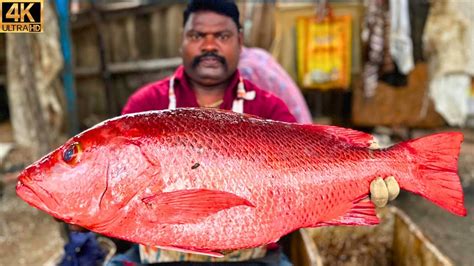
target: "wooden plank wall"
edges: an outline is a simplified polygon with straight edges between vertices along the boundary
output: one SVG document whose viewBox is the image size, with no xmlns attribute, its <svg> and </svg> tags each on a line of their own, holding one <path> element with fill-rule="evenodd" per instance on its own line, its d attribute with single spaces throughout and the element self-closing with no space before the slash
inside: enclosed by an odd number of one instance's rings
<svg viewBox="0 0 474 266">
<path fill-rule="evenodd" d="M 434 128 L 444 126 L 444 119 L 435 111 L 433 103 L 429 96 L 428 81 L 428 66 L 424 63 L 417 63 L 414 69 L 408 76 L 408 85 L 401 87 L 395 87 L 383 82 L 379 82 L 377 87 L 375 97 L 368 99 L 364 97 L 362 80 L 358 79 L 355 83 L 353 91 L 352 120 L 355 125 L 363 127 L 386 126 L 403 126 L 413 128 Z"/>
<path fill-rule="evenodd" d="M 149 5 L 140 5 L 129 8 L 116 8 L 112 5 L 91 7 L 72 17 L 72 37 L 78 99 L 79 120 L 82 128 L 89 127 L 106 118 L 119 114 L 129 95 L 142 85 L 162 78 L 171 74 L 179 62 L 179 51 L 182 29 L 182 14 L 185 4 L 168 4 L 164 3 Z M 246 45 L 269 49 L 273 38 L 273 4 L 266 3 L 246 4 L 253 1 L 240 1 L 239 6 L 242 16 L 243 24 L 246 20 Z M 158 67 L 164 64 L 169 67 Z"/>
</svg>

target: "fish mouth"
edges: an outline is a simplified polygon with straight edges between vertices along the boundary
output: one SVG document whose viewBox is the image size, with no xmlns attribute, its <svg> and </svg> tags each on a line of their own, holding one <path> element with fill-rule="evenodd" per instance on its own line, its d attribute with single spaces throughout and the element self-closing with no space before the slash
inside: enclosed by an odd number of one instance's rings
<svg viewBox="0 0 474 266">
<path fill-rule="evenodd" d="M 23 180 L 25 179 L 20 178 L 19 179 L 16 186 L 16 192 L 19 197 L 30 205 L 41 210 L 51 214 L 51 208 L 47 205 L 43 199 L 44 198 L 39 191 L 34 189 L 29 185 L 25 182 Z M 45 190 L 39 186 L 37 186 L 43 190 Z M 53 197 L 53 201 L 56 202 L 56 201 Z"/>
<path fill-rule="evenodd" d="M 41 198 L 38 195 L 31 187 L 24 183 L 21 178 L 20 178 L 17 183 L 16 188 L 16 192 L 19 197 L 31 205 L 32 205 L 36 206 L 38 202 L 42 202 Z"/>
</svg>

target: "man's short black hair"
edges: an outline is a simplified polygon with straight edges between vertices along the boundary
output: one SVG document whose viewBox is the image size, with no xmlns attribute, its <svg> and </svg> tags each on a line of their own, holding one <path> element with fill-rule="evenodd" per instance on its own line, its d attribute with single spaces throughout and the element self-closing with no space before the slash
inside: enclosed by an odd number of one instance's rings
<svg viewBox="0 0 474 266">
<path fill-rule="evenodd" d="M 190 15 L 195 12 L 202 11 L 210 11 L 226 16 L 230 17 L 235 23 L 239 31 L 241 27 L 239 20 L 240 13 L 237 6 L 234 1 L 230 0 L 190 0 L 186 8 L 183 13 L 183 27 L 184 27 Z"/>
</svg>

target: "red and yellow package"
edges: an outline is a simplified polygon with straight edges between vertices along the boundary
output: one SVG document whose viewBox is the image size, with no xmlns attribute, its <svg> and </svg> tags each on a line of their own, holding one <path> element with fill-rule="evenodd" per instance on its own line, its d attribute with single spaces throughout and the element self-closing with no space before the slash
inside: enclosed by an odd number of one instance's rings
<svg viewBox="0 0 474 266">
<path fill-rule="evenodd" d="M 298 80 L 301 86 L 308 89 L 345 89 L 350 86 L 351 72 L 351 49 L 352 19 L 350 15 L 334 16 L 331 14 L 320 20 L 313 16 L 309 17 L 299 17 L 296 24 L 297 38 L 297 54 Z"/>
</svg>

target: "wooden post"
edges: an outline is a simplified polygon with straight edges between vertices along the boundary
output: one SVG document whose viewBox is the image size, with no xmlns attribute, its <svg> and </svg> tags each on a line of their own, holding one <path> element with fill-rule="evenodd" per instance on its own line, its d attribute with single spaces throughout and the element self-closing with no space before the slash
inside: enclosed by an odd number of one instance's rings
<svg viewBox="0 0 474 266">
<path fill-rule="evenodd" d="M 56 145 L 61 141 L 60 135 L 64 124 L 64 117 L 65 101 L 62 86 L 59 79 L 63 65 L 63 59 L 59 37 L 58 21 L 52 6 L 49 2 L 44 2 L 43 15 L 45 32 L 38 34 L 28 34 L 22 33 L 6 35 L 7 61 L 7 87 L 14 139 L 17 144 L 31 148 L 33 160 L 45 154 L 50 150 L 52 142 Z"/>
<path fill-rule="evenodd" d="M 45 154 L 50 150 L 47 125 L 42 110 L 37 88 L 34 69 L 35 65 L 33 49 L 33 34 L 26 34 L 20 33 L 18 34 L 7 34 L 7 66 L 7 88 L 13 133 L 15 142 L 20 145 L 32 148 L 34 156 L 37 158 Z"/>
<path fill-rule="evenodd" d="M 163 40 L 163 36 L 165 36 L 165 23 L 164 19 L 165 9 L 159 9 L 151 14 L 150 23 L 150 35 L 149 37 L 151 42 L 152 56 L 154 58 L 166 57 L 165 51 L 167 50 L 166 44 Z"/>
<path fill-rule="evenodd" d="M 136 29 L 136 19 L 132 16 L 130 16 L 125 19 L 125 26 L 127 42 L 127 45 L 129 49 L 129 54 L 128 59 L 131 60 L 138 60 L 139 56 L 139 53 L 138 48 L 136 42 L 137 38 Z"/>
<path fill-rule="evenodd" d="M 114 116 L 119 114 L 118 108 L 114 94 L 112 81 L 111 79 L 111 75 L 108 69 L 107 64 L 108 60 L 106 55 L 106 51 L 105 42 L 103 36 L 104 31 L 105 33 L 105 28 L 103 20 L 102 15 L 95 1 L 93 1 L 91 8 L 92 15 L 92 19 L 97 30 L 97 37 L 99 50 L 100 66 L 101 74 L 103 82 L 104 82 L 107 102 L 107 111 L 109 116 Z"/>
<path fill-rule="evenodd" d="M 166 38 L 165 37 L 166 45 L 167 50 L 165 56 L 168 57 L 172 57 L 179 56 L 180 52 L 182 33 L 182 19 L 183 5 L 171 5 L 167 10 L 165 16 Z"/>
</svg>

